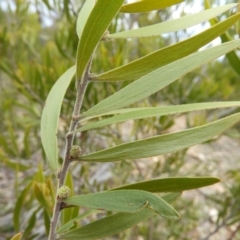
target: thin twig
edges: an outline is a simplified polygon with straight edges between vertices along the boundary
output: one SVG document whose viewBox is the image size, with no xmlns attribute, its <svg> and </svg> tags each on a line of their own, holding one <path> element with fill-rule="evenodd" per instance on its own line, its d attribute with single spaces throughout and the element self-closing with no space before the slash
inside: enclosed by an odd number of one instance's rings
<svg viewBox="0 0 240 240">
<path fill-rule="evenodd" d="M 224 219 L 223 220 L 221 224 L 217 224 L 216 228 L 205 237 L 200 240 L 206 240 L 210 239 L 210 237 L 217 233 L 220 229 L 224 227 L 226 228 L 228 226 L 227 221 L 228 223 L 228 220 L 232 218 L 234 213 L 231 213 L 229 216 Z M 240 229 L 240 226 L 239 227 Z"/>
<path fill-rule="evenodd" d="M 236 235 L 236 234 L 240 232 L 240 225 L 239 223 L 234 231 L 233 231 L 228 239 L 229 240 L 233 240 Z"/>
<path fill-rule="evenodd" d="M 74 131 L 76 128 L 78 124 L 79 120 L 79 116 L 83 100 L 84 95 L 88 84 L 89 80 L 88 78 L 92 60 L 91 58 L 90 60 L 87 67 L 82 79 L 77 79 L 76 82 L 77 93 L 73 112 L 72 119 L 70 124 L 69 133 Z M 73 133 L 71 134 L 67 134 L 66 140 L 65 155 L 63 165 L 61 169 L 57 175 L 58 181 L 58 189 L 64 185 L 65 179 L 70 162 L 71 164 L 70 153 L 74 140 L 75 134 Z M 56 195 L 54 210 L 50 228 L 50 232 L 49 235 L 48 240 L 55 240 L 57 236 L 56 231 L 59 217 L 61 209 L 61 202 Z"/>
</svg>

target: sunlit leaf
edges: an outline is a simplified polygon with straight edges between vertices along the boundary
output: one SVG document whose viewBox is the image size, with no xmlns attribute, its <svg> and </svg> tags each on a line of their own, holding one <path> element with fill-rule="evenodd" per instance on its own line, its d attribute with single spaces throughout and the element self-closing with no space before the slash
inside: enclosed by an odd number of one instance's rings
<svg viewBox="0 0 240 240">
<path fill-rule="evenodd" d="M 214 39 L 222 34 L 236 22 L 240 19 L 240 14 L 237 14 L 219 23 L 197 35 L 175 44 L 161 49 L 156 51 L 136 60 L 124 65 L 94 77 L 92 81 L 118 81 L 135 80 L 165 65 L 177 60 L 190 54 L 194 52 Z"/>
<path fill-rule="evenodd" d="M 84 71 L 98 43 L 102 37 L 112 20 L 118 12 L 124 1 L 125 0 L 98 0 L 94 6 L 87 20 L 84 28 L 78 45 L 77 54 L 76 80 L 80 81 Z"/>
<path fill-rule="evenodd" d="M 124 88 L 107 98 L 100 102 L 89 110 L 83 113 L 83 117 L 87 117 L 92 116 L 122 108 L 126 106 L 139 101 L 157 92 L 181 77 L 187 73 L 205 64 L 212 60 L 237 48 L 240 46 L 240 40 L 236 40 L 230 42 L 195 53 L 162 67 L 144 76 L 128 85 Z"/>
<path fill-rule="evenodd" d="M 76 30 L 77 34 L 79 38 L 80 39 L 84 28 L 88 18 L 92 10 L 95 3 L 95 0 L 86 0 L 80 11 L 77 19 Z"/>
<path fill-rule="evenodd" d="M 235 51 L 233 51 L 227 54 L 226 55 L 227 58 L 230 64 L 235 71 L 239 76 L 240 74 L 240 60 L 238 56 Z M 225 33 L 220 36 L 222 42 L 225 43 L 223 42 L 228 42 L 232 40 L 232 39 L 229 35 L 228 33 Z"/>
<path fill-rule="evenodd" d="M 82 206 L 87 208 L 98 209 L 103 209 L 108 211 L 129 212 L 135 212 L 140 210 L 143 208 L 147 208 L 153 211 L 161 216 L 166 218 L 175 219 L 179 217 L 176 211 L 168 204 L 164 200 L 157 196 L 151 193 L 145 191 L 135 190 L 120 190 L 116 191 L 109 191 L 91 194 L 88 194 L 67 198 L 64 202 L 70 205 L 78 206 Z"/>
<path fill-rule="evenodd" d="M 37 182 L 44 183 L 45 181 L 45 177 L 43 169 L 41 162 L 38 166 L 38 170 L 35 175 L 35 179 Z"/>
<path fill-rule="evenodd" d="M 124 38 L 145 37 L 159 35 L 166 33 L 174 32 L 177 31 L 188 28 L 195 25 L 212 18 L 230 9 L 231 8 L 236 6 L 238 4 L 228 4 L 226 5 L 214 8 L 190 15 L 187 15 L 180 18 L 163 22 L 157 24 L 151 25 L 144 27 L 126 31 L 114 33 L 107 36 L 109 38 Z"/>
<path fill-rule="evenodd" d="M 48 204 L 43 194 L 43 192 L 41 188 L 37 182 L 34 182 L 33 187 L 33 191 L 35 195 L 35 197 L 43 207 L 47 209 L 48 208 Z"/>
<path fill-rule="evenodd" d="M 118 213 L 94 222 L 82 227 L 65 233 L 60 235 L 59 239 L 65 239 L 63 240 L 72 239 L 76 239 L 92 240 L 99 239 L 116 234 L 125 230 L 151 217 L 156 214 L 149 209 L 145 208 L 135 213 Z M 171 193 L 162 197 L 166 202 L 171 203 L 180 197 L 181 193 Z"/>
<path fill-rule="evenodd" d="M 143 158 L 174 152 L 181 150 L 199 143 L 205 142 L 206 141 L 221 133 L 233 125 L 237 123 L 240 119 L 240 113 L 239 113 L 226 117 L 220 120 L 201 126 L 174 133 L 166 134 L 149 138 L 142 140 L 137 141 L 130 143 L 122 144 L 118 146 L 86 155 L 79 158 L 78 160 L 82 161 L 97 162 L 110 162 Z"/>
<path fill-rule="evenodd" d="M 48 202 L 43 192 L 44 192 L 43 188 L 45 185 L 41 185 L 44 186 L 41 188 L 37 182 L 34 182 L 33 187 L 34 194 L 36 198 L 42 206 L 43 207 L 49 212 L 50 212 L 50 207 Z"/>
<path fill-rule="evenodd" d="M 59 122 L 60 111 L 62 103 L 66 90 L 68 87 L 75 72 L 75 66 L 73 66 L 64 73 L 53 86 L 47 98 L 43 111 L 41 119 L 41 139 L 43 147 L 47 157 L 47 160 L 51 166 L 52 170 L 57 171 L 58 167 L 58 157 L 57 138 L 58 120 Z"/>
<path fill-rule="evenodd" d="M 12 240 L 21 240 L 21 239 L 23 232 L 21 232 L 17 234 L 10 239 Z"/>
<path fill-rule="evenodd" d="M 210 102 L 206 103 L 202 103 L 188 104 L 169 106 L 158 107 L 138 108 L 126 109 L 122 109 L 122 113 L 106 119 L 100 120 L 96 122 L 88 124 L 87 125 L 80 128 L 73 132 L 83 131 L 103 127 L 111 124 L 118 123 L 133 119 L 142 119 L 156 116 L 160 116 L 174 114 L 182 113 L 191 111 L 204 110 L 218 108 L 232 107 L 236 106 L 238 107 L 240 106 L 240 102 Z"/>
<path fill-rule="evenodd" d="M 233 69 L 240 75 L 240 60 L 238 56 L 235 52 L 236 51 L 229 52 L 226 56 Z M 232 37 L 226 32 L 220 36 L 222 42 L 227 42 L 232 40 Z M 209 2 L 209 0 L 204 0 L 204 4 L 206 9 L 212 8 Z M 217 18 L 214 18 L 209 21 L 210 22 L 212 26 L 213 25 L 217 24 L 219 22 Z"/>
<path fill-rule="evenodd" d="M 136 1 L 132 3 L 124 5 L 121 9 L 120 11 L 122 12 L 129 13 L 144 12 L 161 9 L 177 4 L 183 1 L 184 0 L 171 0 L 165 1 L 167 0 L 139 0 L 141 1 Z"/>
<path fill-rule="evenodd" d="M 86 217 L 91 214 L 100 211 L 98 210 L 90 210 L 85 213 L 71 220 L 67 223 L 60 227 L 57 232 L 59 234 L 64 232 L 70 229 L 74 224 L 75 223 Z M 162 199 L 168 203 L 171 203 L 175 201 L 181 196 L 181 192 L 176 192 L 174 193 L 170 193 L 163 196 L 162 195 Z"/>
<path fill-rule="evenodd" d="M 177 177 L 175 178 L 167 178 L 157 179 L 131 184 L 112 189 L 112 190 L 133 189 L 142 190 L 152 192 L 177 192 L 194 189 L 203 187 L 211 185 L 219 182 L 221 180 L 220 179 L 213 177 Z"/>
<path fill-rule="evenodd" d="M 55 200 L 55 190 L 56 192 L 54 184 L 51 177 L 50 177 L 45 180 L 46 182 L 45 181 L 46 186 L 51 201 L 54 202 Z"/>
</svg>

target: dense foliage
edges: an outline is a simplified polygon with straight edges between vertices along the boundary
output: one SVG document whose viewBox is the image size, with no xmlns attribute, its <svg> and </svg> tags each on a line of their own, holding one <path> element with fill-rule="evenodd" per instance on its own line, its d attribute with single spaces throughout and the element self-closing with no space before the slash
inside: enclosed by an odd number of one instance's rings
<svg viewBox="0 0 240 240">
<path fill-rule="evenodd" d="M 208 159 L 213 163 L 194 161 L 184 148 L 209 140 L 240 120 L 238 115 L 225 116 L 238 112 L 239 102 L 229 102 L 239 100 L 240 81 L 236 65 L 237 55 L 228 55 L 228 59 L 224 58 L 199 68 L 202 64 L 191 67 L 200 55 L 174 65 L 174 61 L 179 60 L 197 50 L 221 34 L 223 41 L 233 39 L 240 32 L 237 24 L 240 15 L 222 11 L 215 15 L 222 14 L 224 21 L 220 27 L 216 27 L 217 18 L 211 22 L 213 28 L 194 41 L 185 30 L 174 33 L 141 38 L 123 39 L 130 36 L 105 35 L 103 40 L 99 44 L 94 55 L 91 69 L 92 79 L 85 93 L 82 109 L 86 119 L 98 115 L 96 122 L 90 120 L 87 124 L 80 125 L 82 133 L 76 132 L 75 145 L 80 145 L 84 153 L 78 160 L 86 162 L 72 162 L 65 184 L 72 190 L 71 195 L 80 194 L 87 199 L 74 197 L 67 199 L 65 203 L 83 206 L 80 211 L 76 208 L 63 209 L 61 217 L 61 226 L 67 229 L 74 229 L 99 219 L 106 221 L 105 227 L 113 222 L 113 212 L 119 212 L 117 216 L 125 222 L 128 215 L 125 211 L 133 212 L 132 217 L 143 220 L 153 215 L 140 205 L 143 196 L 149 199 L 152 208 L 161 216 L 169 218 L 154 217 L 124 232 L 107 231 L 118 239 L 133 239 L 138 236 L 148 239 L 159 239 L 159 234 L 165 239 L 210 239 L 211 235 L 226 228 L 229 232 L 228 239 L 238 238 L 239 222 L 239 164 L 214 171 L 214 175 L 222 179 L 221 191 L 213 187 L 208 191 L 197 190 L 186 193 L 173 204 L 174 208 L 163 213 L 155 195 L 149 192 L 169 192 L 177 190 L 170 188 L 173 177 L 198 176 L 212 175 L 212 168 L 217 168 L 223 159 Z M 58 162 L 50 162 L 43 151 L 40 135 L 40 122 L 45 103 L 51 89 L 66 70 L 75 64 L 76 53 L 79 65 L 76 76 L 81 77 L 84 70 L 82 62 L 87 63 L 92 51 L 83 47 L 79 41 L 79 34 L 93 49 L 102 36 L 100 29 L 93 28 L 92 33 L 76 30 L 78 14 L 84 2 L 62 1 L 38 1 L 33 4 L 28 1 L 18 1 L 0 4 L 0 70 L 1 86 L 0 90 L 1 132 L 0 137 L 1 179 L 3 190 L 0 194 L 1 235 L 2 239 L 10 239 L 15 234 L 23 230 L 23 239 L 45 239 L 49 232 L 49 228 L 54 206 L 57 183 L 55 174 L 64 159 L 65 136 L 68 131 L 76 95 L 75 81 L 70 81 L 76 70 L 71 70 L 68 80 L 70 84 L 61 106 L 61 93 L 57 97 L 61 111 L 57 135 L 59 154 Z M 163 22 L 169 19 L 174 11 L 178 11 L 185 15 L 177 6 L 152 12 L 129 14 L 120 13 L 111 21 L 115 14 L 109 17 L 108 33 L 113 33 Z M 141 90 L 138 86 L 161 75 L 168 81 L 173 71 L 181 64 L 190 68 L 175 76 L 172 81 L 164 85 L 164 90 L 152 89 L 146 97 L 138 98 L 141 94 L 145 94 L 148 84 Z M 155 191 L 149 190 L 148 185 L 140 186 L 128 185 L 127 189 L 134 189 L 130 200 L 135 208 L 128 208 L 116 200 L 129 197 L 129 193 L 119 186 L 149 180 L 156 178 L 166 180 L 165 184 L 150 182 L 149 186 L 156 187 Z M 182 189 L 178 186 L 178 192 L 216 183 L 219 179 L 212 177 L 200 179 L 193 178 L 182 178 Z M 190 42 L 166 50 L 130 67 L 116 68 L 177 42 L 185 39 Z M 193 136 L 188 143 L 181 132 L 166 138 L 162 134 L 173 132 L 179 121 L 191 129 Z M 129 105 L 136 108 L 156 107 L 151 113 L 144 109 L 140 112 L 118 111 L 112 118 L 103 114 Z M 96 209 L 106 209 L 105 212 L 92 210 L 86 211 L 85 207 L 93 207 L 90 203 L 91 195 L 82 195 L 117 188 L 116 194 L 111 195 L 114 191 L 102 192 L 94 205 Z M 234 144 L 239 144 L 239 124 L 226 132 Z M 171 195 L 160 194 L 162 200 L 161 204 L 175 200 L 180 194 L 176 193 Z M 160 135 L 158 140 L 134 146 L 134 141 Z M 147 76 L 141 83 L 136 81 L 136 88 L 131 88 L 132 80 Z M 174 141 L 162 151 L 153 152 L 168 141 Z M 223 50 L 220 56 L 240 46 L 238 42 L 234 48 L 228 42 L 229 49 Z M 134 99 L 124 103 L 127 95 L 135 95 L 135 90 L 139 95 Z M 130 91 L 108 97 L 127 86 Z M 114 199 L 114 205 L 105 204 L 108 198 Z M 75 218 L 79 219 L 77 224 L 71 221 L 69 226 L 63 225 Z M 96 40 L 91 42 L 86 38 L 95 34 Z M 202 103 L 185 108 L 183 104 Z M 156 108 L 167 106 L 174 108 L 160 109 L 156 114 Z M 165 70 L 150 74 L 162 66 Z M 212 58 L 207 59 L 202 55 L 203 61 L 210 62 Z M 175 208 L 182 217 L 176 221 L 177 214 Z M 66 232 L 61 239 L 69 239 Z M 142 34 L 149 34 L 150 29 L 146 29 Z M 90 225 L 88 232 L 97 227 Z M 186 6 L 191 5 L 191 1 L 185 1 Z M 201 137 L 208 130 L 209 136 Z M 135 224 L 122 226 L 126 229 Z M 208 215 L 211 211 L 215 211 L 215 215 Z M 196 126 L 203 126 L 195 132 Z M 97 104 L 106 98 L 102 105 Z M 207 147 L 215 142 L 209 141 Z M 156 156 L 145 160 L 141 158 Z M 133 11 L 125 8 L 121 11 Z M 187 49 L 185 53 L 178 49 Z M 181 177 L 177 181 L 181 186 Z M 205 0 L 205 8 L 209 7 Z M 223 35 L 233 25 L 227 34 Z M 195 110 L 199 112 L 186 113 Z M 159 189 L 163 184 L 165 189 Z M 64 232 L 62 227 L 58 232 Z M 155 144 L 154 150 L 150 145 Z"/>
</svg>

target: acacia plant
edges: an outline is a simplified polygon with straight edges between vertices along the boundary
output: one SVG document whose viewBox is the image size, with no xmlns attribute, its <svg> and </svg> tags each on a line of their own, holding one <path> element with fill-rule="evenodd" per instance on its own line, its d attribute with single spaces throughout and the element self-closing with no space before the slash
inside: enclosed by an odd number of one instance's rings
<svg viewBox="0 0 240 240">
<path fill-rule="evenodd" d="M 90 153 L 75 144 L 76 133 L 98 128 L 126 121 L 160 116 L 206 109 L 233 107 L 240 106 L 240 102 L 210 102 L 169 106 L 124 108 L 149 97 L 193 70 L 215 59 L 240 47 L 240 40 L 229 40 L 217 46 L 198 51 L 202 47 L 224 33 L 240 19 L 240 13 L 235 14 L 221 22 L 213 24 L 210 28 L 194 36 L 170 46 L 165 47 L 119 67 L 100 74 L 91 72 L 92 61 L 95 51 L 100 41 L 116 41 L 121 38 L 135 38 L 155 36 L 183 29 L 211 19 L 224 12 L 237 6 L 237 4 L 230 4 L 210 9 L 174 20 L 132 30 L 113 33 L 108 33 L 108 28 L 113 19 L 119 12 L 133 14 L 139 12 L 145 12 L 165 8 L 181 2 L 181 0 L 162 1 L 144 0 L 124 5 L 124 0 L 86 0 L 78 15 L 76 30 L 79 40 L 76 56 L 76 65 L 67 70 L 56 82 L 47 97 L 41 120 L 41 138 L 47 161 L 58 182 L 54 209 L 50 225 L 49 240 L 62 239 L 81 239 L 88 240 L 99 239 L 116 234 L 158 214 L 163 218 L 176 219 L 180 216 L 170 204 L 181 196 L 182 191 L 203 187 L 219 182 L 217 177 L 189 177 L 161 178 L 136 183 L 97 193 L 78 195 L 73 196 L 70 186 L 65 185 L 66 177 L 69 172 L 69 164 L 74 163 L 111 162 L 140 159 L 174 152 L 208 140 L 228 129 L 240 120 L 240 113 L 236 113 L 216 121 L 197 127 L 177 132 L 154 136 L 148 138 L 127 143 Z M 66 146 L 63 162 L 59 164 L 59 158 L 57 138 L 59 116 L 64 96 L 72 79 L 74 79 L 76 88 L 76 97 L 69 130 L 66 134 Z M 89 83 L 100 84 L 105 81 L 109 84 L 118 81 L 132 81 L 123 88 L 86 111 L 81 111 L 82 104 L 85 92 Z M 71 219 L 60 227 L 59 218 L 61 213 L 73 208 L 79 212 L 77 207 L 89 208 L 91 210 Z M 79 223 L 83 218 L 100 210 L 108 212 L 107 216 L 85 225 Z M 238 65 L 238 58 L 231 62 Z M 19 239 L 21 234 L 17 234 L 14 239 Z"/>
</svg>

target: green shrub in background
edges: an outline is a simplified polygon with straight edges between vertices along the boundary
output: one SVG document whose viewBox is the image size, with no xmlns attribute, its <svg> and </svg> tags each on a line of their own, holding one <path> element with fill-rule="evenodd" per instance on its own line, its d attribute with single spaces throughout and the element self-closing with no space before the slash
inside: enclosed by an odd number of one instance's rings
<svg viewBox="0 0 240 240">
<path fill-rule="evenodd" d="M 54 184 L 50 178 L 44 176 L 41 165 L 35 175 L 34 180 L 30 182 L 20 194 L 14 212 L 14 225 L 16 230 L 20 229 L 20 218 L 22 205 L 27 202 L 33 202 L 35 198 L 41 204 L 29 209 L 30 217 L 23 237 L 30 239 L 37 236 L 29 235 L 40 213 L 43 218 L 46 232 L 50 232 L 49 239 L 56 239 L 56 230 L 60 239 L 97 239 L 116 234 L 139 223 L 157 214 L 165 218 L 174 219 L 178 217 L 176 210 L 169 204 L 180 196 L 182 191 L 210 185 L 219 181 L 216 177 L 198 177 L 164 178 L 141 182 L 116 188 L 98 193 L 69 196 L 73 194 L 74 186 L 71 173 L 67 173 L 70 163 L 77 165 L 81 162 L 110 162 L 132 160 L 174 152 L 208 140 L 219 134 L 239 121 L 239 114 L 235 114 L 217 121 L 198 127 L 175 133 L 160 135 L 120 145 L 104 150 L 97 151 L 95 146 L 87 147 L 91 142 L 87 139 L 88 135 L 84 135 L 85 131 L 100 128 L 129 120 L 134 120 L 205 109 L 239 106 L 239 102 L 212 102 L 167 106 L 123 108 L 146 98 L 164 88 L 187 73 L 220 56 L 239 47 L 240 42 L 236 40 L 196 53 L 192 53 L 218 36 L 222 34 L 239 19 L 239 13 L 195 36 L 171 46 L 163 48 L 146 56 L 112 70 L 98 74 L 92 73 L 91 68 L 92 56 L 100 41 L 112 41 L 116 38 L 126 38 L 145 37 L 178 30 L 211 18 L 237 5 L 228 5 L 203 12 L 199 14 L 160 24 L 134 30 L 109 34 L 106 30 L 118 11 L 127 12 L 149 11 L 168 6 L 155 5 L 155 0 L 152 4 L 147 1 L 122 6 L 123 1 L 99 1 L 95 4 L 90 1 L 86 1 L 78 16 L 77 29 L 79 40 L 77 51 L 76 65 L 68 69 L 56 82 L 48 95 L 41 119 L 41 136 L 48 163 L 58 179 L 58 186 L 56 190 Z M 60 111 L 65 93 L 74 75 L 76 79 L 76 83 L 71 85 L 69 90 L 74 96 L 74 84 L 78 90 L 69 131 L 66 136 L 66 150 L 63 163 L 59 165 L 59 157 L 57 143 L 57 133 Z M 98 103 L 98 89 L 91 86 L 86 91 L 87 85 L 91 82 L 102 84 L 114 94 L 106 98 Z M 100 209 L 107 211 L 107 216 L 84 226 L 78 223 L 89 215 L 96 216 Z M 115 81 L 134 81 L 131 83 L 127 82 L 121 90 L 117 91 L 120 85 L 115 89 L 108 86 Z M 84 112 L 80 112 L 84 94 L 89 105 L 97 104 L 91 107 L 85 106 Z M 93 209 L 78 216 L 79 210 L 76 206 Z M 80 147 L 75 144 L 79 142 L 79 134 L 74 144 L 74 135 L 82 131 Z M 60 228 L 56 229 L 60 211 L 62 212 Z M 63 113 L 69 112 L 71 105 L 63 108 Z M 152 193 L 163 193 L 173 192 L 166 195 L 157 195 Z M 169 6 L 180 1 L 168 1 Z M 42 86 L 37 85 L 38 89 L 43 89 L 44 84 L 41 78 Z M 29 199 L 29 191 L 33 191 L 34 195 Z M 23 168 L 27 166 L 19 164 L 17 168 Z M 65 125 L 60 122 L 62 128 L 66 129 Z M 7 72 L 6 66 L 1 67 Z M 85 171 L 81 171 L 83 177 Z M 107 90 L 106 95 L 110 95 Z"/>
</svg>

